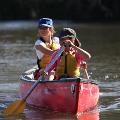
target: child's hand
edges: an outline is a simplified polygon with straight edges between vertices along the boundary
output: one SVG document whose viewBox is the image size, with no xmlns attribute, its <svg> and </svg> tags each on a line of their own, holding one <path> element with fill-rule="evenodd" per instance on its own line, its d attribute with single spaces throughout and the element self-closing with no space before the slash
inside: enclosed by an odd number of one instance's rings
<svg viewBox="0 0 120 120">
<path fill-rule="evenodd" d="M 69 40 L 68 40 L 64 42 L 64 46 L 67 47 L 72 47 L 70 46 L 75 45 Z"/>
<path fill-rule="evenodd" d="M 84 61 L 82 62 L 81 63 L 81 68 L 86 69 L 87 69 L 87 65 L 85 61 Z"/>
</svg>

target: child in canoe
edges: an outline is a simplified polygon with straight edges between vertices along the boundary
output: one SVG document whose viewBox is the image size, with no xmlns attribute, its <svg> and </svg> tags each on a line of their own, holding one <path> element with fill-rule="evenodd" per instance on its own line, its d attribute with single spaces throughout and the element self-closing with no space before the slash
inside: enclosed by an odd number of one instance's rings
<svg viewBox="0 0 120 120">
<path fill-rule="evenodd" d="M 60 33 L 60 44 L 61 46 L 65 46 L 65 49 L 63 53 L 59 58 L 55 64 L 53 65 L 51 70 L 54 69 L 55 69 L 55 73 L 56 79 L 60 79 L 62 77 L 79 77 L 80 75 L 80 67 L 82 62 L 87 60 L 91 58 L 91 57 L 90 53 L 89 53 L 80 47 L 81 45 L 79 41 L 76 36 L 76 32 L 73 29 L 69 28 L 63 28 Z M 85 65 L 81 65 L 85 68 L 87 66 Z M 55 55 L 55 53 L 52 57 L 53 60 Z"/>
<path fill-rule="evenodd" d="M 53 20 L 49 18 L 42 18 L 39 20 L 38 27 L 38 36 L 34 46 L 36 51 L 37 58 L 37 62 L 38 66 L 39 69 L 35 71 L 34 75 L 34 79 L 38 79 L 40 75 L 40 72 L 42 72 L 50 60 L 51 56 L 54 52 L 56 50 L 60 47 L 59 42 L 59 38 L 57 37 L 52 36 L 54 35 L 55 31 L 54 32 Z M 51 78 L 48 77 L 50 76 L 46 76 L 46 79 L 53 79 L 54 75 L 54 71 L 52 71 L 49 73 Z"/>
</svg>

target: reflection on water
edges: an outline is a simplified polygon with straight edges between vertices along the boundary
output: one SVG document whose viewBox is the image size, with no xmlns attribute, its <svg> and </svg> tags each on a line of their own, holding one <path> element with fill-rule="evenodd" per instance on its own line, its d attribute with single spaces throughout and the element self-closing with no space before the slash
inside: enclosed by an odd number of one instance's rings
<svg viewBox="0 0 120 120">
<path fill-rule="evenodd" d="M 69 114 L 58 113 L 56 112 L 46 111 L 48 110 L 44 111 L 43 110 L 39 111 L 36 111 L 38 110 L 34 111 L 29 109 L 29 111 L 26 111 L 25 117 L 27 118 L 25 119 L 31 120 L 31 118 L 34 119 L 40 118 L 42 120 L 48 120 L 46 119 L 51 120 L 77 120 L 77 117 L 73 115 Z"/>
<path fill-rule="evenodd" d="M 99 111 L 97 110 L 89 112 L 87 112 L 82 114 L 77 117 L 77 120 L 99 120 Z"/>
<path fill-rule="evenodd" d="M 58 113 L 54 113 L 49 111 L 43 111 L 39 112 L 38 110 L 38 112 L 34 111 L 36 112 L 31 111 L 30 113 L 30 110 L 27 114 L 26 112 L 26 118 L 29 120 L 31 120 L 31 118 L 36 119 L 37 118 L 41 118 L 43 120 L 54 120 L 52 119 L 57 120 L 99 120 L 99 113 L 96 109 L 96 111 L 86 112 L 87 113 L 82 113 L 78 116 L 73 115 L 69 114 Z"/>
<path fill-rule="evenodd" d="M 97 110 L 88 112 L 82 113 L 78 115 L 72 115 L 68 113 L 61 113 L 55 112 L 44 110 L 35 110 L 32 108 L 33 109 L 28 108 L 27 110 L 26 108 L 24 113 L 19 115 L 20 116 L 5 116 L 1 115 L 2 120 L 3 119 L 12 120 L 12 119 L 15 120 L 13 119 L 32 120 L 99 120 L 99 111 Z"/>
<path fill-rule="evenodd" d="M 13 119 L 32 120 L 31 117 L 39 120 L 50 120 L 48 119 L 55 120 L 98 120 L 100 117 L 100 120 L 104 120 L 108 119 L 111 120 L 116 119 L 114 120 L 119 120 L 120 115 L 118 114 L 120 110 L 120 71 L 120 66 L 119 68 L 120 62 L 120 46 L 119 48 L 120 42 L 120 35 L 119 33 L 120 29 L 120 25 L 115 25 L 83 24 L 73 25 L 75 24 L 64 24 L 65 27 L 71 27 L 75 29 L 81 35 L 78 35 L 82 44 L 82 47 L 91 53 L 92 59 L 88 63 L 88 72 L 91 77 L 97 81 L 100 87 L 101 95 L 100 93 L 100 98 L 98 106 L 99 112 L 97 111 L 87 113 L 83 114 L 79 114 L 79 116 L 73 116 L 68 114 L 54 113 L 50 111 L 42 111 L 34 110 L 30 108 L 26 107 L 24 113 L 19 116 L 15 116 L 9 119 Z M 33 47 L 36 37 L 36 26 L 37 26 L 36 22 L 27 22 L 21 21 L 23 22 L 16 22 L 0 23 L 0 80 L 0 111 L 2 111 L 9 103 L 13 102 L 17 99 L 19 99 L 18 95 L 19 81 L 19 76 L 25 71 L 36 65 L 36 57 L 35 52 Z M 0 119 L 4 120 L 5 119 L 10 120 L 6 118 L 0 112 Z M 56 24 L 56 28 L 60 28 L 61 26 Z"/>
</svg>

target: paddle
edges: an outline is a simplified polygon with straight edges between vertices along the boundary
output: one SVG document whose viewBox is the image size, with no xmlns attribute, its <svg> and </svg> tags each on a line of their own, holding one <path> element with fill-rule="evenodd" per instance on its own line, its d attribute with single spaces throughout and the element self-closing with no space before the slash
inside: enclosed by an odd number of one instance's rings
<svg viewBox="0 0 120 120">
<path fill-rule="evenodd" d="M 81 66 L 84 70 L 85 75 L 88 80 L 89 78 L 89 76 L 87 70 L 87 65 L 85 61 L 82 61 L 81 64 Z"/>
<path fill-rule="evenodd" d="M 88 74 L 87 69 L 84 69 L 85 74 L 87 79 L 89 79 L 89 75 Z"/>
<path fill-rule="evenodd" d="M 33 85 L 27 93 L 25 97 L 23 99 L 19 100 L 17 100 L 11 104 L 6 108 L 3 110 L 3 113 L 6 115 L 17 115 L 23 112 L 26 105 L 26 100 L 28 97 L 32 92 L 38 84 L 42 79 L 42 76 L 40 76 L 40 77 Z M 56 52 L 56 56 L 55 54 L 54 59 L 52 59 L 48 65 L 46 67 L 44 71 L 44 73 L 47 73 L 58 59 L 61 55 L 65 48 L 64 46 L 62 47 L 57 51 Z"/>
</svg>

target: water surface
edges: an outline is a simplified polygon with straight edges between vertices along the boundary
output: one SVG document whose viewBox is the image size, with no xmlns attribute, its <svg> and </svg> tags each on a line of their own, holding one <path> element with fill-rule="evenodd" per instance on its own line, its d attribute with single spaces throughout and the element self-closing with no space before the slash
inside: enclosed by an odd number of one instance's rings
<svg viewBox="0 0 120 120">
<path fill-rule="evenodd" d="M 80 114 L 78 118 L 75 116 L 48 111 L 41 110 L 40 111 L 26 107 L 23 114 L 19 116 L 14 116 L 11 118 L 7 118 L 0 112 L 0 119 L 3 120 L 15 119 L 16 120 L 80 120 L 87 120 L 85 119 L 92 120 L 111 120 L 116 119 L 114 120 L 119 120 L 120 116 L 120 66 L 119 68 L 120 62 L 120 33 L 119 35 L 120 28 L 120 24 L 73 24 L 69 23 L 59 24 L 56 22 L 55 26 L 58 31 L 62 26 L 66 27 L 70 27 L 74 28 L 77 32 L 79 37 L 82 44 L 82 47 L 91 53 L 92 57 L 90 61 L 88 61 L 88 72 L 91 78 L 97 81 L 100 87 L 100 98 L 97 109 L 93 111 L 87 112 L 89 113 Z M 27 21 L 15 21 L 11 22 L 0 23 L 0 110 L 2 111 L 8 104 L 13 102 L 18 99 L 19 83 L 19 78 L 22 73 L 27 70 L 36 65 L 36 57 L 35 52 L 33 47 L 36 38 L 37 30 L 37 26 L 36 22 L 32 21 L 31 22 Z"/>
</svg>

